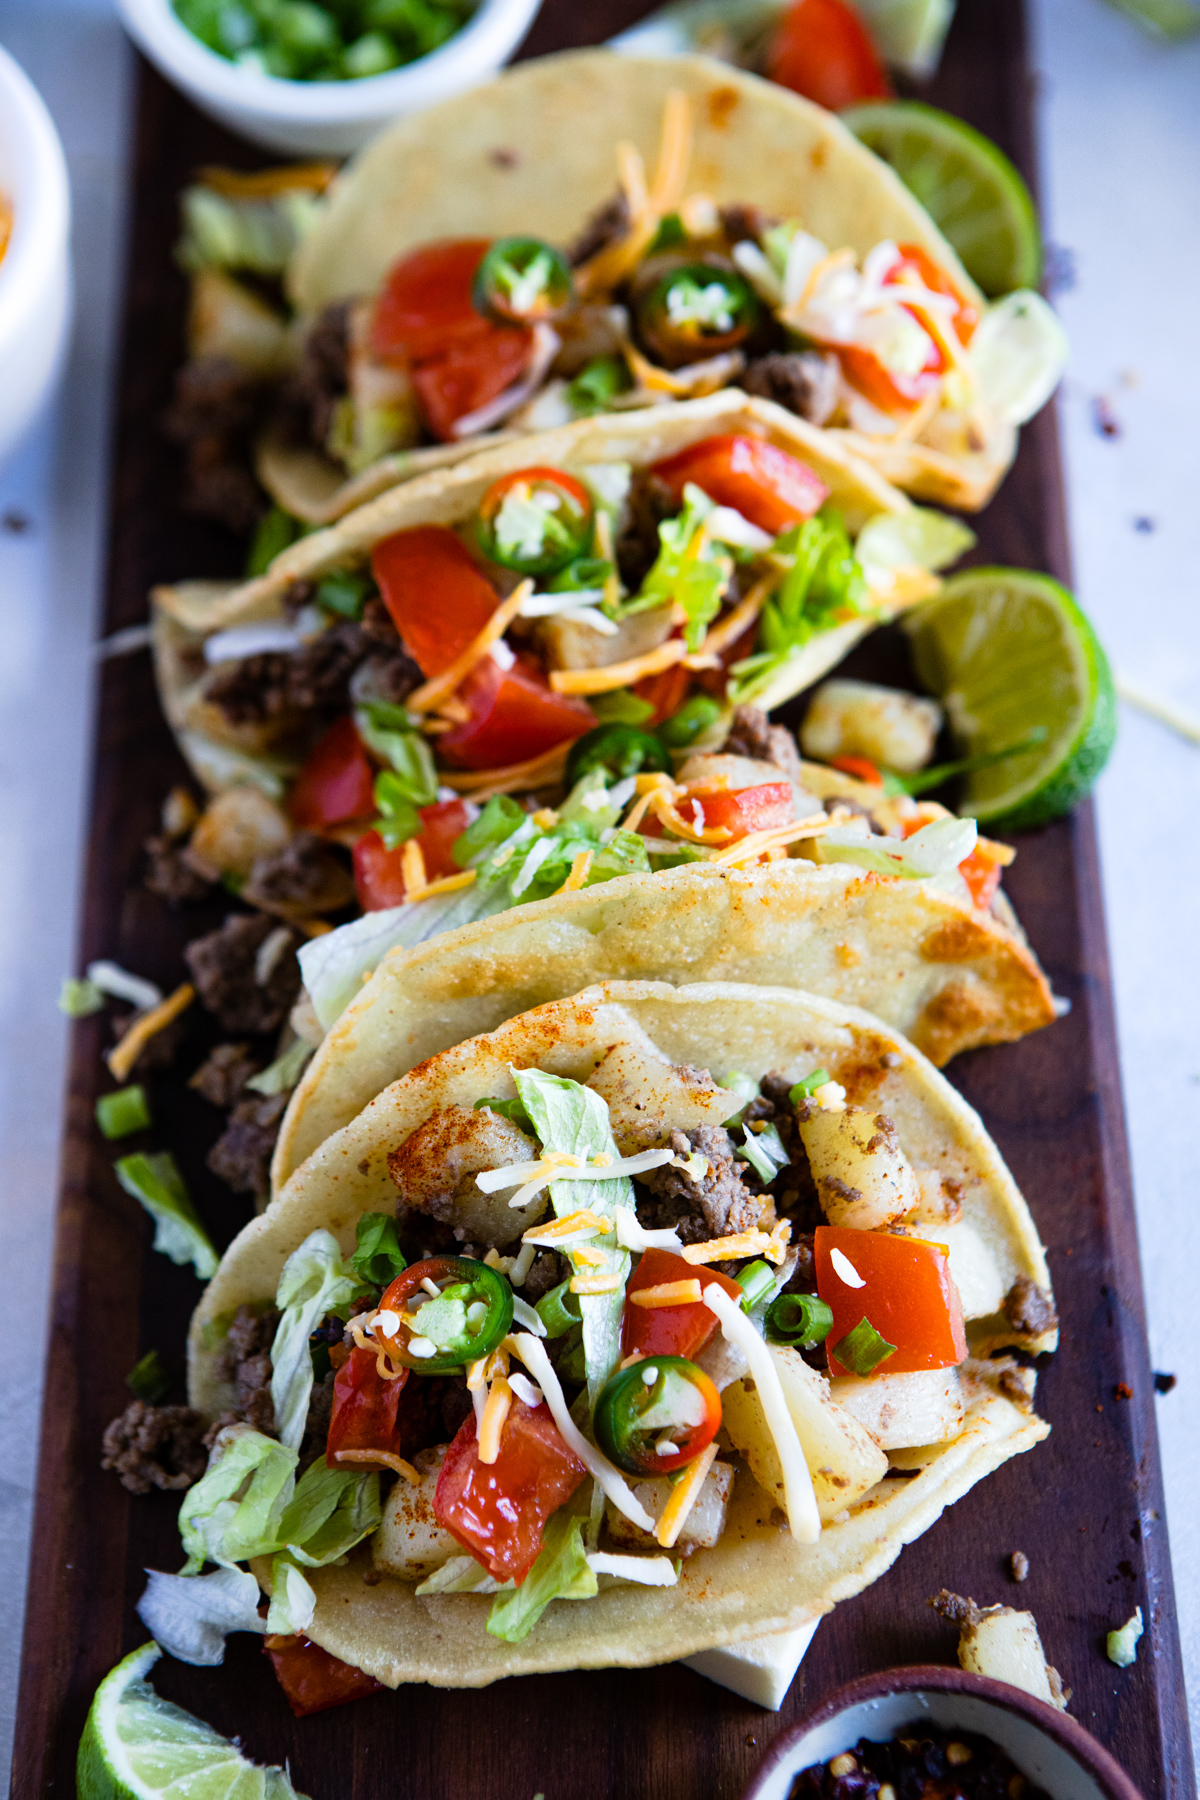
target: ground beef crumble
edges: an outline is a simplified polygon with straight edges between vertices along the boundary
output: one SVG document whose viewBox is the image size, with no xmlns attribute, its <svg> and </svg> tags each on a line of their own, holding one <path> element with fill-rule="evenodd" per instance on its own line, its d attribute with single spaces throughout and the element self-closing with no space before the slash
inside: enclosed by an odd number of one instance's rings
<svg viewBox="0 0 1200 1800">
<path fill-rule="evenodd" d="M 571 1268 L 566 1258 L 551 1250 L 541 1250 L 535 1258 L 520 1292 L 522 1298 L 530 1304 L 534 1304 L 571 1275 Z"/>
<path fill-rule="evenodd" d="M 270 1163 L 289 1095 L 280 1094 L 268 1096 L 252 1096 L 238 1101 L 231 1113 L 224 1132 L 208 1153 L 207 1166 L 235 1191 L 264 1196 L 270 1193 Z"/>
<path fill-rule="evenodd" d="M 824 425 L 834 412 L 839 399 L 840 377 L 836 358 L 815 351 L 787 352 L 775 351 L 751 360 L 739 383 L 748 393 L 771 401 L 817 426 Z"/>
<path fill-rule="evenodd" d="M 286 916 L 304 916 L 338 910 L 354 899 L 354 879 L 345 851 L 310 832 L 300 832 L 280 849 L 256 860 L 240 896 L 250 904 L 265 911 Z"/>
<path fill-rule="evenodd" d="M 1014 1330 L 1031 1337 L 1037 1337 L 1058 1327 L 1058 1316 L 1050 1294 L 1039 1286 L 1026 1274 L 1017 1276 L 1003 1303 L 1004 1316 Z"/>
<path fill-rule="evenodd" d="M 628 202 L 623 191 L 618 191 L 596 209 L 585 222 L 579 234 L 566 251 L 571 266 L 577 267 L 588 261 L 602 250 L 626 235 L 629 229 L 630 221 Z"/>
<path fill-rule="evenodd" d="M 347 393 L 348 379 L 350 301 L 340 301 L 326 307 L 305 336 L 301 350 L 299 369 L 287 386 L 282 402 L 295 436 L 322 446 L 326 443 L 338 402 Z"/>
<path fill-rule="evenodd" d="M 261 1066 L 251 1053 L 247 1043 L 223 1043 L 215 1047 L 189 1080 L 189 1086 L 212 1104 L 225 1108 L 233 1107 L 249 1080 L 258 1073 Z"/>
<path fill-rule="evenodd" d="M 618 536 L 615 553 L 622 581 L 632 593 L 638 590 L 656 559 L 660 546 L 658 527 L 664 520 L 674 517 L 679 512 L 679 504 L 673 489 L 660 477 L 645 471 L 636 471 L 629 490 L 627 519 Z"/>
<path fill-rule="evenodd" d="M 213 890 L 214 883 L 187 860 L 185 844 L 176 837 L 162 833 L 149 835 L 144 841 L 146 863 L 144 881 L 147 889 L 172 906 L 194 904 L 207 898 Z"/>
<path fill-rule="evenodd" d="M 177 372 L 172 403 L 162 423 L 167 436 L 182 446 L 185 454 L 184 509 L 198 516 L 215 520 L 241 536 L 250 534 L 264 510 L 264 498 L 252 470 L 250 445 L 264 411 L 267 390 L 260 378 L 225 358 L 207 358 L 186 364 Z"/>
<path fill-rule="evenodd" d="M 219 929 L 193 941 L 183 953 L 202 1004 L 216 1016 L 223 1029 L 231 1033 L 257 1034 L 278 1030 L 300 991 L 301 975 L 295 952 L 302 938 L 267 915 L 232 914 Z M 286 933 L 263 981 L 258 981 L 258 954 L 274 932 Z"/>
<path fill-rule="evenodd" d="M 794 737 L 785 727 L 772 724 L 763 709 L 748 705 L 740 705 L 734 708 L 729 734 L 723 747 L 724 753 L 740 755 L 774 764 L 789 775 L 799 779 L 801 775 L 801 761 Z"/>
<path fill-rule="evenodd" d="M 671 1163 L 644 1173 L 640 1179 L 658 1205 L 643 1203 L 638 1209 L 639 1220 L 650 1229 L 662 1228 L 658 1218 L 667 1210 L 675 1215 L 662 1222 L 674 1225 L 684 1243 L 736 1233 L 758 1225 L 763 1202 L 747 1188 L 733 1153 L 733 1141 L 724 1127 L 703 1125 L 684 1133 L 673 1128 L 668 1144 L 678 1157 L 687 1158 L 696 1150 L 708 1160 L 708 1170 L 699 1179 Z"/>
<path fill-rule="evenodd" d="M 176 1492 L 188 1488 L 204 1473 L 208 1457 L 204 1448 L 204 1422 L 200 1415 L 186 1406 L 152 1406 L 136 1398 L 106 1429 L 103 1436 L 101 1468 L 115 1472 L 126 1489 L 135 1494 L 147 1494 L 154 1488 Z"/>
</svg>

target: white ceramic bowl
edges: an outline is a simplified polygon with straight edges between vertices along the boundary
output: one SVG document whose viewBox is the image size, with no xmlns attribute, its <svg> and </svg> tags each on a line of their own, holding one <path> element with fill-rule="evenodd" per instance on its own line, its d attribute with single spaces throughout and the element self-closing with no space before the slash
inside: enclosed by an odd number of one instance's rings
<svg viewBox="0 0 1200 1800">
<path fill-rule="evenodd" d="M 905 1724 L 920 1723 L 979 1733 L 1003 1748 L 1024 1775 L 1057 1800 L 1141 1800 L 1133 1783 L 1106 1750 L 1073 1719 L 1010 1685 L 955 1668 L 913 1665 L 865 1676 L 837 1690 L 776 1740 L 742 1800 L 789 1800 L 793 1781 L 801 1771 L 853 1748 L 861 1737 L 880 1743 L 893 1737 Z"/>
<path fill-rule="evenodd" d="M 39 94 L 17 63 L 0 48 L 0 191 L 13 209 L 13 233 L 0 265 L 0 462 L 15 449 L 40 410 L 60 372 L 70 323 L 69 192 L 65 160 L 55 127 Z"/>
<path fill-rule="evenodd" d="M 422 109 L 487 78 L 499 68 L 520 42 L 538 9 L 541 0 L 482 0 L 469 23 L 437 50 L 411 64 L 377 76 L 341 82 L 287 81 L 236 66 L 200 43 L 181 23 L 167 0 L 117 0 L 126 28 L 149 59 L 202 110 L 261 146 L 288 153 L 345 155 L 359 149 L 384 125 L 399 115 Z"/>
</svg>

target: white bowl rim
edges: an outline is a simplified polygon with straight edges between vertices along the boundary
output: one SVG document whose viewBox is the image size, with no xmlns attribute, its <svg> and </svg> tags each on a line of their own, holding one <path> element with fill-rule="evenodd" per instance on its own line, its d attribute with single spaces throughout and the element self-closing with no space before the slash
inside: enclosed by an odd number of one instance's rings
<svg viewBox="0 0 1200 1800">
<path fill-rule="evenodd" d="M 442 46 L 409 64 L 373 77 L 335 82 L 306 82 L 265 75 L 234 65 L 200 42 L 175 14 L 169 0 L 118 0 L 119 9 L 133 34 L 178 84 L 229 106 L 270 119 L 330 123 L 366 120 L 402 112 L 409 102 L 427 96 L 440 97 L 445 82 L 449 93 L 457 84 L 459 63 L 467 62 L 473 70 L 494 53 L 500 61 L 520 41 L 541 0 L 482 0 L 472 18 Z"/>
<path fill-rule="evenodd" d="M 21 315 L 41 299 L 66 251 L 70 214 L 69 184 L 64 153 L 49 111 L 33 83 L 13 57 L 0 46 L 0 95 L 6 104 L 7 125 L 28 152 L 29 164 L 21 192 L 4 193 L 13 215 L 11 238 L 0 264 L 0 342 L 6 339 Z"/>
<path fill-rule="evenodd" d="M 861 1676 L 841 1686 L 821 1700 L 775 1740 L 743 1792 L 740 1800 L 760 1800 L 770 1777 L 808 1733 L 863 1702 L 888 1694 L 959 1693 L 985 1700 L 1030 1722 L 1090 1773 L 1107 1800 L 1143 1800 L 1135 1784 L 1107 1750 L 1074 1718 L 1010 1685 L 957 1667 L 944 1665 L 911 1665 L 891 1668 Z"/>
</svg>

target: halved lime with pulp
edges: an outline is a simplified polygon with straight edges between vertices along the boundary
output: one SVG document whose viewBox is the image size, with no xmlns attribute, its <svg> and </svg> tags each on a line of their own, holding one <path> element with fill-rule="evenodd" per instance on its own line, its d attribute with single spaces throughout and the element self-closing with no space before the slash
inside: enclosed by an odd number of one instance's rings
<svg viewBox="0 0 1200 1800">
<path fill-rule="evenodd" d="M 1014 830 L 1027 829 L 1061 815 L 1089 792 L 1112 750 L 1116 729 L 1116 695 L 1107 659 L 1090 623 L 1065 588 L 1050 577 L 1018 569 L 982 568 L 964 571 L 948 580 L 935 598 L 917 608 L 905 621 L 919 678 L 943 703 L 957 741 L 969 756 L 1027 747 L 967 776 L 962 811 L 986 823 Z"/>
<path fill-rule="evenodd" d="M 918 101 L 866 102 L 846 110 L 840 117 L 868 148 L 887 161 L 932 217 L 982 291 L 993 298 L 1020 288 L 1036 288 L 1042 268 L 1042 245 L 1034 204 L 1024 180 L 1008 158 L 983 134 L 951 115 Z"/>
<path fill-rule="evenodd" d="M 301 1800 L 282 1769 L 260 1767 L 246 1760 L 235 1746 L 201 1721 L 157 1695 L 144 1678 L 162 1652 L 153 1641 L 125 1658 L 104 1680 L 94 1698 L 80 1743 L 77 1765 L 77 1800 Z"/>
</svg>

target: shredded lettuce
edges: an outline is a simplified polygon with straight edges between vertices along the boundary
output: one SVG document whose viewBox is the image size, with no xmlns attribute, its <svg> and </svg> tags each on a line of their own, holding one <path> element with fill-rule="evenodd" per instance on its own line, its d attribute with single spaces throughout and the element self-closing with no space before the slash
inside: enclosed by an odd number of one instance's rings
<svg viewBox="0 0 1200 1800">
<path fill-rule="evenodd" d="M 253 1091 L 268 1096 L 272 1096 L 290 1092 L 297 1085 L 304 1067 L 313 1054 L 313 1046 L 299 1036 L 275 1061 L 247 1082 L 246 1086 Z"/>
<path fill-rule="evenodd" d="M 615 1207 L 633 1207 L 633 1188 L 628 1175 L 608 1180 L 551 1182 L 550 1196 L 556 1215 L 562 1216 L 585 1208 L 614 1221 L 610 1232 L 587 1242 L 588 1253 L 602 1252 L 606 1260 L 603 1270 L 596 1264 L 588 1265 L 588 1273 L 617 1273 L 620 1284 L 610 1293 L 574 1295 L 580 1306 L 589 1406 L 593 1407 L 620 1356 L 621 1324 L 631 1256 L 617 1242 Z M 545 1150 L 565 1151 L 590 1158 L 605 1152 L 615 1160 L 621 1156 L 613 1137 L 607 1104 L 598 1093 L 576 1082 L 535 1070 L 512 1070 L 519 1096 Z M 569 1250 L 564 1253 L 582 1273 Z"/>
<path fill-rule="evenodd" d="M 253 1574 L 231 1567 L 220 1567 L 205 1576 L 173 1575 L 147 1569 L 148 1583 L 137 1607 L 138 1616 L 160 1646 L 176 1659 L 195 1666 L 216 1666 L 223 1662 L 225 1636 L 232 1631 L 266 1632 L 276 1628 L 258 1614 L 259 1585 Z"/>
<path fill-rule="evenodd" d="M 589 1565 L 583 1539 L 583 1518 L 560 1509 L 547 1522 L 543 1536 L 543 1547 L 523 1583 L 512 1590 L 499 1592 L 490 1610 L 486 1629 L 490 1635 L 515 1644 L 525 1638 L 554 1599 L 587 1599 L 595 1596 L 598 1590 L 597 1576 Z"/>
<path fill-rule="evenodd" d="M 1106 1640 L 1106 1652 L 1109 1660 L 1117 1667 L 1126 1668 L 1134 1664 L 1137 1657 L 1137 1645 L 1144 1632 L 1143 1610 L 1139 1606 L 1123 1626 L 1108 1633 Z"/>
<path fill-rule="evenodd" d="M 866 834 L 847 827 L 834 828 L 813 842 L 817 861 L 824 863 L 847 862 L 881 873 L 915 879 L 932 878 L 944 883 L 957 877 L 958 866 L 973 852 L 977 839 L 977 827 L 974 819 L 949 818 L 936 820 L 904 840 Z"/>
<path fill-rule="evenodd" d="M 232 198 L 199 184 L 184 189 L 180 200 L 184 231 L 176 250 L 176 259 L 188 272 L 206 268 L 246 270 L 265 276 L 281 275 L 298 243 L 313 223 L 319 210 L 319 195 L 304 189 L 289 189 L 268 197 Z"/>
<path fill-rule="evenodd" d="M 121 1186 L 140 1203 L 155 1221 L 156 1229 L 153 1248 L 165 1254 L 177 1265 L 192 1263 L 198 1276 L 206 1281 L 216 1272 L 218 1256 L 196 1212 L 173 1156 L 168 1151 L 156 1155 L 134 1154 L 117 1160 L 114 1169 Z"/>
<path fill-rule="evenodd" d="M 812 638 L 852 619 L 872 614 L 866 582 L 841 516 L 827 505 L 817 515 L 783 533 L 775 542 L 773 556 L 787 565 L 781 586 L 762 608 L 757 653 L 733 666 L 728 698 L 735 704 L 750 701 L 769 691 L 783 667 L 797 658 Z"/>
<path fill-rule="evenodd" d="M 356 1248 L 350 1259 L 350 1264 L 363 1282 L 386 1288 L 407 1265 L 399 1247 L 395 1217 L 389 1214 L 374 1212 L 362 1216 L 356 1224 Z"/>
<path fill-rule="evenodd" d="M 705 528 L 705 523 L 718 509 L 697 485 L 685 484 L 683 509 L 677 517 L 663 521 L 658 528 L 661 549 L 638 594 L 619 609 L 621 617 L 678 604 L 686 615 L 685 638 L 689 651 L 697 651 L 706 627 L 716 616 L 733 570 L 733 558 Z"/>
<path fill-rule="evenodd" d="M 70 1018 L 81 1018 L 90 1016 L 104 1007 L 104 996 L 95 983 L 85 978 L 63 977 L 58 1004 L 60 1011 Z"/>
<path fill-rule="evenodd" d="M 787 1167 L 789 1160 L 788 1153 L 782 1144 L 777 1128 L 772 1123 L 757 1135 L 748 1125 L 743 1130 L 744 1144 L 737 1147 L 736 1155 L 750 1163 L 764 1183 L 770 1183 L 782 1168 Z"/>
<path fill-rule="evenodd" d="M 227 1567 L 278 1547 L 278 1526 L 294 1492 L 297 1452 L 245 1425 L 231 1425 L 218 1434 L 205 1475 L 185 1495 L 179 1511 L 179 1529 L 187 1560 L 183 1575 L 196 1575 L 208 1560 Z"/>
<path fill-rule="evenodd" d="M 381 1523 L 380 1477 L 377 1471 L 329 1469 L 322 1457 L 312 1464 L 297 1485 L 293 1497 L 280 1518 L 278 1538 L 297 1562 L 314 1569 L 339 1560 Z"/>
<path fill-rule="evenodd" d="M 315 1613 L 316 1594 L 304 1574 L 286 1554 L 274 1557 L 272 1565 L 272 1594 L 265 1624 L 269 1632 L 282 1634 L 303 1633 L 311 1623 Z"/>
<path fill-rule="evenodd" d="M 363 1286 L 354 1268 L 343 1262 L 339 1245 L 330 1232 L 319 1229 L 311 1233 L 284 1264 L 275 1299 L 281 1315 L 271 1351 L 273 1369 L 271 1387 L 277 1429 L 281 1443 L 290 1450 L 297 1451 L 303 1438 L 314 1374 L 308 1338 L 327 1313 L 343 1311 L 362 1291 Z"/>
<path fill-rule="evenodd" d="M 416 1588 L 417 1597 L 450 1593 L 469 1593 L 492 1594 L 515 1587 L 511 1581 L 501 1584 L 480 1564 L 471 1556 L 465 1555 L 451 1558 Z"/>
<path fill-rule="evenodd" d="M 975 545 L 976 536 L 962 521 L 933 509 L 914 506 L 901 513 L 879 513 L 867 522 L 856 540 L 854 553 L 868 585 L 877 592 L 885 594 L 896 570 L 915 567 L 936 571 L 947 567 Z"/>
</svg>

